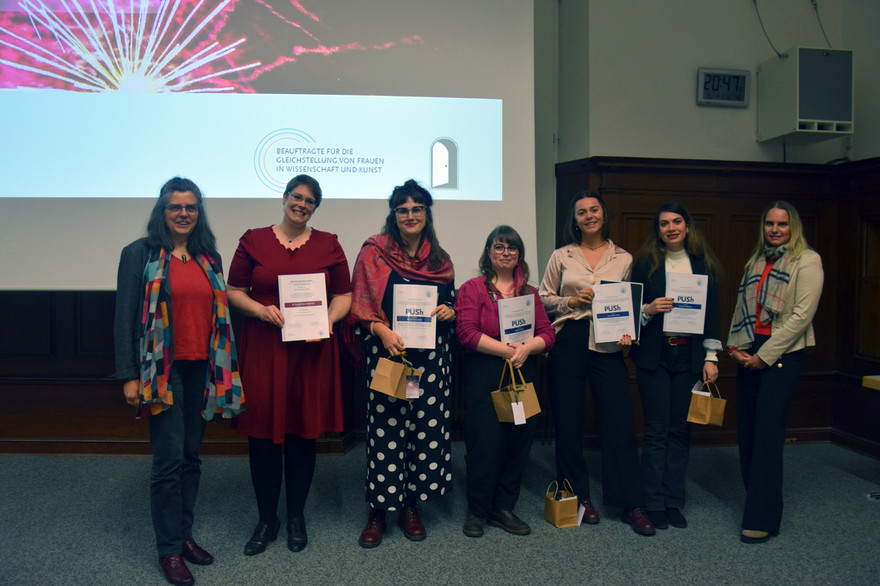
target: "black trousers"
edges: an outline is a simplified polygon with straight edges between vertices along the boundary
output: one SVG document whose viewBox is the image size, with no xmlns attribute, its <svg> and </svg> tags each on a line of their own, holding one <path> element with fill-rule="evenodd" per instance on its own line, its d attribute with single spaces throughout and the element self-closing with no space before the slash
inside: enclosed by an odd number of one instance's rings
<svg viewBox="0 0 880 586">
<path fill-rule="evenodd" d="M 737 372 L 737 395 L 738 439 L 741 470 L 746 489 L 746 500 L 742 523 L 743 529 L 773 532 L 778 531 L 782 515 L 783 452 L 787 414 L 802 366 L 804 351 L 800 350 L 785 354 L 775 363 L 761 370 L 750 370 L 739 366 Z M 758 348 L 769 338 L 764 336 L 757 336 L 753 347 Z"/>
<path fill-rule="evenodd" d="M 464 418 L 466 449 L 466 479 L 468 507 L 473 514 L 484 518 L 493 510 L 513 510 L 519 497 L 520 489 L 539 415 L 529 418 L 523 426 L 499 422 L 490 395 L 497 388 L 506 361 L 502 358 L 479 353 L 468 352 L 463 357 L 464 388 L 466 409 Z M 536 379 L 536 359 L 532 355 L 523 366 L 521 371 L 526 381 L 534 383 Z"/>
<path fill-rule="evenodd" d="M 260 439 L 248 435 L 250 470 L 259 513 L 260 521 L 272 524 L 277 517 L 277 510 L 280 496 L 283 472 L 287 504 L 288 523 L 291 519 L 303 517 L 305 504 L 314 474 L 316 463 L 316 441 L 291 434 L 286 434 L 282 454 L 282 446 L 274 443 L 271 439 Z"/>
<path fill-rule="evenodd" d="M 583 429 L 586 388 L 588 380 L 595 407 L 602 463 L 603 502 L 610 507 L 631 508 L 643 505 L 643 493 L 634 428 L 632 402 L 629 389 L 629 379 L 622 352 L 604 353 L 588 350 L 590 321 L 584 320 L 570 320 L 564 324 L 549 355 L 550 394 L 556 437 L 556 457 L 557 479 L 561 484 L 564 479 L 568 479 L 579 498 L 590 498 L 589 474 L 583 454 Z"/>
<path fill-rule="evenodd" d="M 685 482 L 690 443 L 690 425 L 687 420 L 692 388 L 701 377 L 701 373 L 692 372 L 691 345 L 673 346 L 664 343 L 657 369 L 638 368 L 636 373 L 644 414 L 645 430 L 642 446 L 641 469 L 645 492 L 645 508 L 649 511 L 661 511 L 667 508 L 683 508 L 685 503 Z"/>
</svg>

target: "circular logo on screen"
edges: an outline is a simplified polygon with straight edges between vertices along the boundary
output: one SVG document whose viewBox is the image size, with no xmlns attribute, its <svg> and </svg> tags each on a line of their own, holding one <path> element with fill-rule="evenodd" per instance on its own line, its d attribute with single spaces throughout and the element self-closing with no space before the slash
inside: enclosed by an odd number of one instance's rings
<svg viewBox="0 0 880 586">
<path fill-rule="evenodd" d="M 274 191 L 283 191 L 290 179 L 301 172 L 303 159 L 311 154 L 312 146 L 316 143 L 315 139 L 302 130 L 288 128 L 276 130 L 266 135 L 257 146 L 254 156 L 254 169 L 257 176 L 262 183 Z"/>
</svg>

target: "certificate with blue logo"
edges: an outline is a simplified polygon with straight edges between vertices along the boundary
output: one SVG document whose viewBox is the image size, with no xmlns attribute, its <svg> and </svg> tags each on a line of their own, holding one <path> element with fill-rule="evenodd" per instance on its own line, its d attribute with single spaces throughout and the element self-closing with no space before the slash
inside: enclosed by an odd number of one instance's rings
<svg viewBox="0 0 880 586">
<path fill-rule="evenodd" d="M 705 312 L 709 279 L 707 275 L 676 273 L 666 273 L 666 296 L 673 298 L 673 309 L 663 314 L 663 331 L 667 333 L 696 334 L 702 334 L 704 330 Z"/>
<path fill-rule="evenodd" d="M 504 343 L 527 343 L 534 337 L 535 319 L 534 296 L 529 295 L 514 297 L 497 300 L 500 330 L 500 341 Z"/>
<path fill-rule="evenodd" d="M 617 343 L 625 334 L 635 339 L 636 335 L 633 307 L 633 291 L 630 282 L 618 282 L 603 284 L 593 285 L 594 296 L 592 302 L 592 312 L 594 335 L 596 343 Z"/>
<path fill-rule="evenodd" d="M 393 293 L 393 306 L 392 329 L 402 337 L 406 348 L 423 349 L 434 349 L 436 344 L 436 317 L 430 314 L 437 308 L 438 292 L 436 285 L 394 284 Z"/>
</svg>

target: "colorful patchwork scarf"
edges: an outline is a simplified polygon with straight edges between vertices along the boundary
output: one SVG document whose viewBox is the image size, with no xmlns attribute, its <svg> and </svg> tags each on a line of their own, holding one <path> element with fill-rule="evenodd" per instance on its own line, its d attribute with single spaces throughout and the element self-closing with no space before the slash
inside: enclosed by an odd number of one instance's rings
<svg viewBox="0 0 880 586">
<path fill-rule="evenodd" d="M 142 402 L 150 407 L 153 416 L 173 406 L 174 391 L 170 383 L 170 371 L 173 358 L 173 339 L 168 300 L 160 298 L 163 284 L 167 277 L 167 252 L 163 249 L 151 252 L 144 271 L 145 299 L 141 320 L 142 330 L 140 353 L 141 371 Z M 221 268 L 214 259 L 205 254 L 200 254 L 197 261 L 205 272 L 211 285 L 214 297 L 208 366 L 205 384 L 205 407 L 202 415 L 207 420 L 212 420 L 215 414 L 222 414 L 222 418 L 231 418 L 244 410 L 245 401 L 238 372 L 237 353 L 231 324 L 225 284 Z"/>
<path fill-rule="evenodd" d="M 773 250 L 770 256 L 761 255 L 751 260 L 745 271 L 737 292 L 737 299 L 729 336 L 727 342 L 727 346 L 742 349 L 750 348 L 754 338 L 755 323 L 758 318 L 761 324 L 770 324 L 782 310 L 784 306 L 783 294 L 790 281 L 790 270 L 794 262 L 790 253 L 784 248 Z M 769 259 L 772 260 L 775 256 L 777 258 L 759 291 L 758 286 Z M 758 304 L 762 307 L 760 316 L 756 316 Z"/>
</svg>

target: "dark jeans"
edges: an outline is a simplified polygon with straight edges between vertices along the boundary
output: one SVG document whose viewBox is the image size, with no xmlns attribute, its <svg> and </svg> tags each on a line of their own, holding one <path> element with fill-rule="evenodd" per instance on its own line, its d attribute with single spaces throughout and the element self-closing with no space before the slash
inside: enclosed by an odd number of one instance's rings
<svg viewBox="0 0 880 586">
<path fill-rule="evenodd" d="M 629 389 L 629 379 L 622 352 L 600 353 L 588 349 L 590 323 L 586 320 L 568 320 L 563 326 L 549 355 L 550 393 L 556 437 L 556 457 L 557 479 L 561 485 L 563 479 L 568 479 L 579 498 L 590 498 L 589 474 L 583 454 L 583 429 L 586 388 L 588 380 L 595 407 L 602 462 L 603 499 L 605 504 L 612 507 L 631 508 L 643 505 L 643 493 L 634 428 L 632 402 Z"/>
<path fill-rule="evenodd" d="M 204 393 L 207 361 L 189 361 L 179 360 L 173 362 L 170 373 L 170 382 L 174 394 L 171 408 L 157 415 L 149 417 L 149 430 L 153 453 L 150 488 L 152 517 L 156 536 L 159 557 L 181 554 L 182 541 L 192 536 L 193 515 L 200 479 L 200 465 L 199 450 L 206 424 L 201 414 L 205 403 Z"/>
<path fill-rule="evenodd" d="M 658 368 L 651 370 L 637 368 L 637 379 L 644 413 L 645 429 L 642 447 L 641 470 L 645 493 L 645 508 L 649 511 L 661 511 L 667 508 L 683 508 L 685 503 L 685 481 L 690 441 L 690 428 L 687 420 L 692 386 L 703 374 L 691 371 L 691 347 L 663 345 Z"/>
<path fill-rule="evenodd" d="M 468 508 L 475 515 L 486 518 L 490 511 L 500 509 L 512 511 L 518 499 L 523 475 L 527 464 L 532 440 L 539 415 L 529 418 L 524 426 L 499 422 L 490 395 L 497 388 L 505 362 L 502 358 L 479 353 L 468 352 L 463 357 L 464 387 L 466 408 L 464 422 L 466 449 L 466 477 Z M 527 382 L 536 382 L 535 357 L 530 357 L 520 370 Z"/>
<path fill-rule="evenodd" d="M 800 350 L 785 354 L 775 363 L 760 370 L 749 370 L 739 366 L 737 372 L 737 396 L 738 438 L 741 469 L 746 489 L 746 500 L 742 524 L 743 529 L 774 532 L 779 529 L 783 507 L 782 492 L 783 470 L 783 452 L 787 414 L 802 366 L 804 351 Z M 759 348 L 769 338 L 757 335 L 753 348 Z"/>
<path fill-rule="evenodd" d="M 282 454 L 282 446 L 269 439 L 260 439 L 248 435 L 250 470 L 261 522 L 272 524 L 277 517 L 277 509 L 280 497 L 283 469 L 287 507 L 288 522 L 295 518 L 303 518 L 304 509 L 316 467 L 316 439 L 308 439 L 292 434 L 286 434 Z"/>
</svg>

